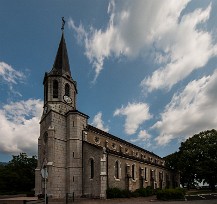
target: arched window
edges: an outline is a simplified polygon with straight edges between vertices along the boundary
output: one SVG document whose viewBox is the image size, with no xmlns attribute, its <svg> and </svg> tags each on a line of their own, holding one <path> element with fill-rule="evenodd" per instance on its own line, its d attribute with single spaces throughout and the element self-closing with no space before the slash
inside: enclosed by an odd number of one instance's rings
<svg viewBox="0 0 217 204">
<path fill-rule="evenodd" d="M 94 160 L 92 159 L 90 159 L 90 178 L 93 179 L 94 177 Z"/>
<path fill-rule="evenodd" d="M 147 180 L 147 174 L 148 170 L 147 172 L 147 167 L 145 167 L 144 175 L 146 182 Z"/>
<path fill-rule="evenodd" d="M 154 180 L 154 170 L 150 169 L 150 179 L 153 180 Z"/>
<path fill-rule="evenodd" d="M 48 98 L 48 90 L 47 83 L 45 83 L 44 88 L 44 102 L 47 102 Z"/>
<path fill-rule="evenodd" d="M 70 87 L 68 83 L 66 83 L 65 86 L 65 94 L 66 96 L 70 96 Z"/>
<path fill-rule="evenodd" d="M 46 131 L 43 136 L 43 140 L 45 144 L 47 143 L 48 139 L 48 133 Z"/>
<path fill-rule="evenodd" d="M 59 81 L 55 80 L 53 82 L 53 98 L 58 98 L 58 82 Z"/>
<path fill-rule="evenodd" d="M 115 164 L 115 178 L 118 179 L 119 179 L 119 161 L 116 161 Z"/>
<path fill-rule="evenodd" d="M 135 180 L 135 175 L 136 177 L 135 172 L 135 164 L 133 164 L 132 167 L 132 179 Z"/>
</svg>

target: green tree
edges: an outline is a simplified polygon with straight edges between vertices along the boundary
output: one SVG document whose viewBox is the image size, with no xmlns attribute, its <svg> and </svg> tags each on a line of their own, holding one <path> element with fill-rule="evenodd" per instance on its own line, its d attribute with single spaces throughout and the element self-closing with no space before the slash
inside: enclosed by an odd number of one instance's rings
<svg viewBox="0 0 217 204">
<path fill-rule="evenodd" d="M 170 169 L 180 172 L 180 182 L 182 185 L 183 186 L 187 185 L 188 189 L 194 183 L 195 179 L 195 169 L 191 159 L 190 160 L 190 155 L 187 155 L 187 153 L 181 153 L 180 151 L 169 155 L 163 159 L 165 159 L 165 165 Z"/>
<path fill-rule="evenodd" d="M 188 139 L 184 142 L 182 142 L 178 152 L 175 153 L 166 157 L 166 162 L 167 166 L 176 170 L 180 170 L 181 182 L 183 184 L 187 183 L 188 187 L 193 184 L 196 180 L 199 181 L 206 181 L 210 186 L 213 191 L 217 182 L 217 178 L 216 174 L 217 170 L 217 130 L 206 130 L 208 131 L 201 132 Z"/>
<path fill-rule="evenodd" d="M 17 156 L 13 156 L 13 158 L 7 165 L 1 166 L 0 167 L 0 192 L 25 192 L 30 191 L 34 188 L 35 184 L 35 169 L 37 165 L 37 160 L 35 156 L 29 157 L 28 157 L 26 153 L 21 153 Z"/>
<path fill-rule="evenodd" d="M 214 190 L 217 183 L 217 178 L 216 174 L 217 170 L 217 131 L 215 130 L 206 130 L 208 131 L 201 132 L 188 139 L 186 142 L 182 143 L 180 149 L 181 154 L 186 153 L 186 151 L 192 160 L 195 170 L 197 180 L 201 181 L 203 180 L 207 182 L 210 186 L 212 190 Z"/>
</svg>

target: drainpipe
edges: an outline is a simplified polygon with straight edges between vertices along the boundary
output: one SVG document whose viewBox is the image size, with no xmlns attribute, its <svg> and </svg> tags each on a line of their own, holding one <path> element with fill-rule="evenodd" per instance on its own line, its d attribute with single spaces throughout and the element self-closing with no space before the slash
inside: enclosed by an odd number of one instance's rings
<svg viewBox="0 0 217 204">
<path fill-rule="evenodd" d="M 108 180 L 109 182 L 108 175 L 108 153 L 107 151 L 106 158 L 107 156 L 106 165 L 106 169 L 107 173 L 106 171 L 107 175 L 106 173 L 107 177 L 107 189 L 109 188 L 109 184 Z"/>
<path fill-rule="evenodd" d="M 83 157 L 84 159 L 83 152 L 84 152 L 83 149 L 83 140 L 84 134 L 84 130 L 82 130 L 82 197 L 84 194 L 84 167 L 83 169 L 84 165 L 84 162 Z"/>
<path fill-rule="evenodd" d="M 84 136 L 88 135 L 86 134 L 88 133 L 84 130 L 82 130 L 82 197 L 84 194 Z"/>
</svg>

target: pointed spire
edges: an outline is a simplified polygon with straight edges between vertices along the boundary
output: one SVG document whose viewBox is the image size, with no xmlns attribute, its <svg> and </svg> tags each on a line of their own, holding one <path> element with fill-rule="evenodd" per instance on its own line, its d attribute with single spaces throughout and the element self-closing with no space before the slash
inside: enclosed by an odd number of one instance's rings
<svg viewBox="0 0 217 204">
<path fill-rule="evenodd" d="M 59 46 L 55 60 L 53 67 L 51 71 L 54 75 L 54 73 L 57 74 L 63 75 L 65 74 L 71 76 L 70 68 L 66 45 L 64 36 L 64 32 L 62 30 L 62 35 L 61 40 L 59 44 Z"/>
</svg>

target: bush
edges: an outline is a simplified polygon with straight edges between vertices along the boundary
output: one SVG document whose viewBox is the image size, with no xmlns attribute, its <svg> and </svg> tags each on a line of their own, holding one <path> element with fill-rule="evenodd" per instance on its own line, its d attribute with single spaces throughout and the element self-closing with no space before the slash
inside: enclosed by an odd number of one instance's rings
<svg viewBox="0 0 217 204">
<path fill-rule="evenodd" d="M 131 193 L 132 197 L 140 197 L 140 192 L 137 190 L 139 189 L 136 190 Z"/>
<path fill-rule="evenodd" d="M 119 188 L 108 188 L 106 192 L 107 192 L 107 198 L 122 198 L 123 197 L 122 192 Z"/>
<path fill-rule="evenodd" d="M 134 190 L 135 195 L 138 195 L 139 194 L 139 196 L 136 196 L 139 197 L 140 196 L 141 197 L 146 197 L 154 195 L 154 189 L 150 186 L 145 187 L 147 188 L 140 188 L 135 191 Z"/>
<path fill-rule="evenodd" d="M 122 198 L 128 198 L 132 197 L 132 192 L 128 190 L 122 190 Z"/>
<path fill-rule="evenodd" d="M 157 199 L 162 200 L 175 200 L 184 199 L 185 193 L 186 192 L 182 189 L 165 189 L 161 190 L 158 190 L 157 193 Z"/>
<path fill-rule="evenodd" d="M 138 189 L 133 192 L 132 192 L 128 190 L 122 190 L 118 188 L 108 188 L 107 191 L 107 198 L 122 198 L 139 197 L 145 197 L 150 196 L 154 194 L 154 189 L 152 187 L 148 186 L 149 187 L 143 188 Z"/>
<path fill-rule="evenodd" d="M 153 187 L 149 186 L 148 186 L 145 188 L 146 192 L 147 195 L 145 196 L 150 196 L 154 195 L 154 191 Z"/>
<path fill-rule="evenodd" d="M 140 195 L 136 197 L 146 197 L 147 195 L 147 190 L 144 188 L 140 188 L 138 189 L 133 193 L 136 193 L 136 195 Z"/>
</svg>

